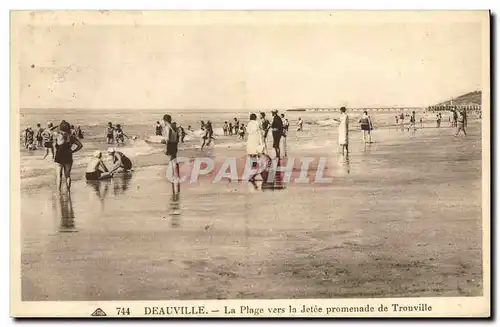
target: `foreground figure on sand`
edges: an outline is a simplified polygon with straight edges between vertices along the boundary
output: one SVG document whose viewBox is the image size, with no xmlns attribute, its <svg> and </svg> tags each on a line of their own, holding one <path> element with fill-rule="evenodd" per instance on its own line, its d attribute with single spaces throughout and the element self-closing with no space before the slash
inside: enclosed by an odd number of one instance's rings
<svg viewBox="0 0 500 327">
<path fill-rule="evenodd" d="M 165 154 L 170 157 L 170 161 L 175 159 L 177 157 L 179 137 L 178 136 L 178 132 L 172 125 L 172 117 L 166 113 L 163 118 L 164 126 L 163 131 L 164 135 L 164 142 L 166 146 L 165 150 Z"/>
<path fill-rule="evenodd" d="M 371 137 L 372 123 L 371 119 L 366 110 L 363 114 L 359 121 L 361 127 L 362 135 L 362 139 L 364 143 L 372 143 Z"/>
<path fill-rule="evenodd" d="M 59 126 L 59 132 L 56 139 L 56 147 L 55 162 L 59 164 L 59 190 L 61 189 L 62 183 L 62 176 L 64 172 L 65 181 L 66 181 L 67 190 L 70 191 L 71 185 L 71 172 L 73 161 L 73 154 L 83 148 L 83 146 L 79 140 L 75 136 L 71 134 L 71 129 L 69 123 L 63 120 Z M 72 149 L 73 144 L 74 145 L 78 146 L 74 149 Z"/>
<path fill-rule="evenodd" d="M 464 109 L 463 111 L 459 112 L 457 122 L 457 130 L 455 136 L 459 136 L 457 135 L 461 132 L 459 131 L 463 131 L 464 135 L 467 135 L 465 130 L 466 122 L 466 114 Z"/>
<path fill-rule="evenodd" d="M 90 181 L 91 180 L 97 180 L 106 179 L 112 177 L 112 174 L 110 173 L 102 160 L 102 152 L 97 150 L 94 154 L 92 158 L 87 167 L 86 173 L 85 174 L 86 180 Z"/>
<path fill-rule="evenodd" d="M 131 161 L 126 155 L 119 151 L 117 151 L 113 148 L 109 148 L 108 151 L 109 155 L 111 156 L 113 161 L 114 167 L 111 169 L 110 174 L 112 174 L 116 172 L 124 172 L 129 171 L 132 169 L 132 165 Z"/>
<path fill-rule="evenodd" d="M 340 117 L 340 122 L 338 130 L 338 135 L 339 145 L 341 146 L 342 154 L 343 155 L 348 155 L 348 134 L 349 124 L 348 122 L 349 118 L 347 114 L 346 113 L 346 109 L 345 107 L 341 107 L 340 112 L 341 112 Z"/>
<path fill-rule="evenodd" d="M 280 159 L 280 142 L 283 132 L 283 123 L 282 119 L 278 116 L 278 111 L 273 109 L 272 113 L 273 119 L 271 125 L 273 140 L 273 147 L 275 151 L 276 155 L 276 158 Z"/>
<path fill-rule="evenodd" d="M 250 116 L 250 120 L 247 125 L 247 133 L 248 135 L 246 148 L 248 159 L 252 161 L 252 169 L 256 169 L 258 164 L 262 159 L 266 159 L 266 169 L 260 173 L 250 176 L 249 181 L 253 182 L 258 175 L 261 175 L 263 182 L 267 181 L 267 177 L 269 165 L 271 160 L 265 153 L 265 149 L 263 141 L 262 130 L 257 118 L 256 114 L 252 113 Z"/>
</svg>

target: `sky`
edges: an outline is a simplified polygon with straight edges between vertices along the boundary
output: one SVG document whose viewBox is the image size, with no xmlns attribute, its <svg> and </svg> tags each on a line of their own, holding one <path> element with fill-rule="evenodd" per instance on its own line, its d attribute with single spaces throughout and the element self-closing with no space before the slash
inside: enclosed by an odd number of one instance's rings
<svg viewBox="0 0 500 327">
<path fill-rule="evenodd" d="M 170 25 L 98 25 L 94 24 L 60 25 L 25 25 L 19 31 L 19 47 L 20 107 L 25 108 L 148 109 L 227 109 L 340 107 L 428 106 L 482 87 L 482 45 L 481 24 L 474 22 L 402 22 L 385 23 L 298 24 Z"/>
</svg>

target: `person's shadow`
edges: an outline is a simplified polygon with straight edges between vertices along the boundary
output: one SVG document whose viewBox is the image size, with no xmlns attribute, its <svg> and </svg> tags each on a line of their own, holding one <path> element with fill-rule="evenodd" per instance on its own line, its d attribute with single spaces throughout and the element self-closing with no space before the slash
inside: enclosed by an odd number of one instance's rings
<svg viewBox="0 0 500 327">
<path fill-rule="evenodd" d="M 75 216 L 72 202 L 70 193 L 61 192 L 59 193 L 60 215 L 60 227 L 59 232 L 77 232 L 75 225 Z"/>
</svg>

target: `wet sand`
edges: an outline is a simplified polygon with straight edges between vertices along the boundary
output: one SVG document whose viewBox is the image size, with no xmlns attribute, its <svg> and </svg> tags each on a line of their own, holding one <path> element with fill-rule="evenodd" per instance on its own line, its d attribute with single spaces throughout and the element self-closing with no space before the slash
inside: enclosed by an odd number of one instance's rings
<svg viewBox="0 0 500 327">
<path fill-rule="evenodd" d="M 429 129 L 412 134 L 380 130 L 374 143 L 364 148 L 358 139 L 359 133 L 351 133 L 351 154 L 348 161 L 339 157 L 335 139 L 309 151 L 331 157 L 327 173 L 335 179 L 329 184 L 289 184 L 283 189 L 260 191 L 247 184 L 228 183 L 212 184 L 207 178 L 196 185 L 183 185 L 179 197 L 172 196 L 171 186 L 163 177 L 164 167 L 154 166 L 137 170 L 130 179 L 118 178 L 101 184 L 98 189 L 81 181 L 74 182 L 71 198 L 61 195 L 47 184 L 22 191 L 22 297 L 23 301 L 64 300 L 116 300 L 328 298 L 343 297 L 476 296 L 482 294 L 481 216 L 481 137 L 479 124 L 471 122 L 466 137 L 453 137 L 451 129 Z M 290 156 L 308 155 L 307 151 L 293 152 L 294 138 L 289 138 Z"/>
</svg>

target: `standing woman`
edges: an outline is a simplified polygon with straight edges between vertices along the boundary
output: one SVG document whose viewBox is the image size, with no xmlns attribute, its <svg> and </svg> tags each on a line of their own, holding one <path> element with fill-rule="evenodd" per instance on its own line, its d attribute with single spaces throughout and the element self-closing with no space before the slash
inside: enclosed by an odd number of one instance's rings
<svg viewBox="0 0 500 327">
<path fill-rule="evenodd" d="M 247 140 L 246 149 L 248 158 L 252 163 L 252 168 L 259 168 L 255 166 L 258 162 L 262 155 L 269 159 L 265 154 L 264 144 L 263 140 L 262 131 L 259 122 L 257 122 L 257 115 L 253 113 L 250 116 L 250 120 L 247 126 L 246 132 L 248 136 Z M 252 182 L 258 174 L 254 174 L 253 176 L 250 176 L 249 181 Z"/>
<path fill-rule="evenodd" d="M 55 162 L 59 164 L 59 190 L 61 189 L 62 183 L 62 177 L 64 172 L 65 181 L 66 181 L 67 190 L 70 191 L 71 185 L 71 177 L 70 177 L 73 161 L 73 153 L 79 151 L 83 147 L 81 143 L 76 136 L 72 135 L 70 125 L 69 123 L 63 120 L 59 126 L 59 132 L 56 139 L 56 147 Z M 74 144 L 77 146 L 75 149 L 71 149 Z"/>
<path fill-rule="evenodd" d="M 341 112 L 340 117 L 340 122 L 338 130 L 338 135 L 339 145 L 341 146 L 342 150 L 342 155 L 348 155 L 348 127 L 349 123 L 348 121 L 349 117 L 346 113 L 346 109 L 345 107 L 341 107 L 340 112 Z"/>
<path fill-rule="evenodd" d="M 368 143 L 372 143 L 371 139 L 371 135 L 372 125 L 371 119 L 367 112 L 368 111 L 364 111 L 363 116 L 360 118 L 359 123 L 361 124 L 362 138 L 364 143 L 367 143 L 367 138 L 368 140 Z M 368 139 L 367 136 L 367 134 L 368 135 Z"/>
</svg>

